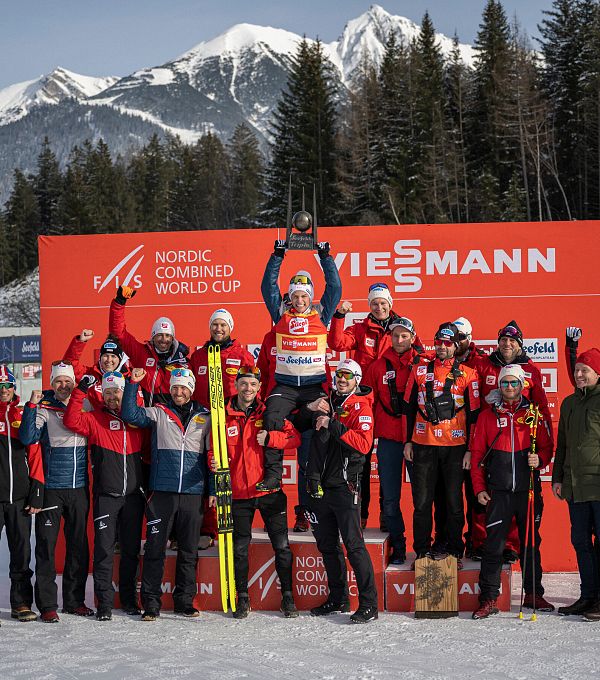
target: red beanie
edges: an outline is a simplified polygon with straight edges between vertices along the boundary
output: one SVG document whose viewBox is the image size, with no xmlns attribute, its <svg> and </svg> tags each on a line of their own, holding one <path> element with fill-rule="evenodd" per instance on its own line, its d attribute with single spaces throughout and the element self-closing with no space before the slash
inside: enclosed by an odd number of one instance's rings
<svg viewBox="0 0 600 680">
<path fill-rule="evenodd" d="M 584 364 L 589 367 L 593 370 L 600 375 L 600 350 L 596 348 L 592 348 L 577 356 L 576 363 L 580 363 Z"/>
</svg>

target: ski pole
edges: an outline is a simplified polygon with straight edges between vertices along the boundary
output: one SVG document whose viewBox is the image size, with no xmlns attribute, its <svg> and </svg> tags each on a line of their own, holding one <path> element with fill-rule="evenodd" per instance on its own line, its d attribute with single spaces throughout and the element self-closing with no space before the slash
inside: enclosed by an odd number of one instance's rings
<svg viewBox="0 0 600 680">
<path fill-rule="evenodd" d="M 527 522 L 526 536 L 528 535 L 529 541 L 526 537 L 525 555 L 522 577 L 522 592 L 523 594 L 525 575 L 525 566 L 527 562 L 527 552 L 531 543 L 532 594 L 533 602 L 533 609 L 531 621 L 537 621 L 536 606 L 536 598 L 535 553 L 535 503 L 534 474 L 534 467 L 530 465 L 530 475 L 528 499 Z M 530 427 L 530 454 L 536 454 L 537 446 L 537 429 L 540 415 L 539 406 L 531 404 L 527 415 L 525 421 Z M 521 610 L 519 618 L 523 619 Z"/>
<path fill-rule="evenodd" d="M 527 563 L 527 549 L 529 541 L 529 528 L 530 524 L 529 520 L 530 516 L 530 507 L 532 499 L 531 490 L 528 496 L 526 520 L 526 524 L 525 545 L 523 549 L 522 575 L 522 579 L 520 599 L 520 608 L 518 618 L 523 621 L 524 586 Z"/>
<path fill-rule="evenodd" d="M 530 516 L 531 524 L 530 534 L 531 542 L 531 557 L 533 596 L 533 612 L 531 617 L 531 621 L 537 621 L 536 608 L 536 599 L 537 595 L 536 588 L 535 563 L 535 505 L 534 501 L 535 497 L 534 482 L 534 471 L 532 467 L 530 470 L 530 483 L 531 505 L 531 518 Z"/>
</svg>

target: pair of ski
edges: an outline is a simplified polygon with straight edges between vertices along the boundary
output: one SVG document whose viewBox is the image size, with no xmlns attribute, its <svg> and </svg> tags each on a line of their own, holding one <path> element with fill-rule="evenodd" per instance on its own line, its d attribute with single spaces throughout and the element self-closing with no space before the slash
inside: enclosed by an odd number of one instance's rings
<svg viewBox="0 0 600 680">
<path fill-rule="evenodd" d="M 236 612 L 236 594 L 234 572 L 233 541 L 232 491 L 227 448 L 223 384 L 220 350 L 219 345 L 208 346 L 208 361 L 212 446 L 216 464 L 215 481 L 217 504 L 217 520 L 220 578 L 221 599 L 224 613 L 231 606 L 231 611 Z"/>
</svg>

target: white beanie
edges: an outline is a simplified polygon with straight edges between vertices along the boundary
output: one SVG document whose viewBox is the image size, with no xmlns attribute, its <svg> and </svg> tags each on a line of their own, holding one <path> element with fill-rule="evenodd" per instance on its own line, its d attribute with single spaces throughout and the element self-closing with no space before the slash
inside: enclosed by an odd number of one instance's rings
<svg viewBox="0 0 600 680">
<path fill-rule="evenodd" d="M 158 334 L 169 334 L 175 337 L 175 330 L 173 322 L 169 318 L 165 317 L 159 317 L 154 323 L 151 330 L 151 338 Z"/>
<path fill-rule="evenodd" d="M 381 298 L 387 301 L 392 308 L 393 304 L 393 300 L 390 292 L 388 286 L 375 286 L 369 290 L 368 296 L 368 300 L 369 304 L 375 299 Z"/>
<path fill-rule="evenodd" d="M 170 376 L 170 387 L 177 386 L 183 386 L 189 389 L 192 395 L 195 389 L 195 377 L 192 371 L 186 368 L 177 368 L 172 370 Z"/>
<path fill-rule="evenodd" d="M 472 339 L 472 326 L 468 319 L 464 317 L 460 317 L 454 321 L 454 325 L 458 328 L 459 332 L 467 336 L 469 340 Z"/>
<path fill-rule="evenodd" d="M 117 388 L 124 391 L 125 385 L 125 379 L 121 372 L 114 371 L 103 373 L 102 382 L 102 389 L 103 393 L 106 389 L 113 388 Z"/>
<path fill-rule="evenodd" d="M 294 292 L 301 292 L 307 294 L 312 302 L 314 295 L 314 288 L 310 274 L 304 270 L 299 270 L 292 278 L 289 285 L 288 293 L 290 300 Z M 310 283 L 294 283 L 293 280 L 296 276 L 306 276 Z"/>
<path fill-rule="evenodd" d="M 521 385 L 524 386 L 526 378 L 522 366 L 513 364 L 504 366 L 500 371 L 498 381 L 498 385 L 507 376 L 512 376 L 516 378 L 520 381 Z"/>
<path fill-rule="evenodd" d="M 362 378 L 362 370 L 360 366 L 357 362 L 350 358 L 346 358 L 338 363 L 336 370 L 342 370 L 351 371 L 354 375 L 356 379 L 358 386 Z"/>
<path fill-rule="evenodd" d="M 51 385 L 57 377 L 66 377 L 72 380 L 75 385 L 75 376 L 73 367 L 71 364 L 67 364 L 61 361 L 58 365 L 52 365 L 51 370 L 50 381 Z"/>
<path fill-rule="evenodd" d="M 209 320 L 209 330 L 212 325 L 213 321 L 217 319 L 221 319 L 227 323 L 230 329 L 230 333 L 233 332 L 234 325 L 234 321 L 232 315 L 226 309 L 222 308 L 216 310 L 211 316 Z"/>
</svg>

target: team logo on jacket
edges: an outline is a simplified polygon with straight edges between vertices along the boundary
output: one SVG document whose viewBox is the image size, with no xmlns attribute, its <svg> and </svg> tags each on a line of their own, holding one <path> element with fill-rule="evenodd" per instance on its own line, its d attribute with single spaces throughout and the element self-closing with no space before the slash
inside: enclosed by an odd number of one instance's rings
<svg viewBox="0 0 600 680">
<path fill-rule="evenodd" d="M 0 433 L 5 433 L 6 431 L 6 425 L 4 422 L 0 422 Z"/>
<path fill-rule="evenodd" d="M 120 421 L 116 420 L 111 420 L 109 424 L 110 431 L 111 430 L 119 430 L 120 428 Z"/>
<path fill-rule="evenodd" d="M 508 426 L 508 419 L 503 417 L 504 418 L 499 418 L 498 423 L 500 428 L 504 428 Z"/>
<path fill-rule="evenodd" d="M 361 426 L 361 429 L 365 431 L 367 431 L 371 429 L 371 425 L 367 423 L 363 423 Z"/>
<path fill-rule="evenodd" d="M 426 430 L 426 424 L 421 422 L 417 422 L 415 426 L 417 434 L 425 434 Z"/>
<path fill-rule="evenodd" d="M 206 375 L 207 373 L 207 366 L 199 366 L 198 369 L 197 374 L 200 375 Z"/>
<path fill-rule="evenodd" d="M 307 334 L 309 329 L 309 323 L 307 318 L 301 317 L 294 317 L 290 319 L 289 326 L 289 332 L 294 335 Z"/>
<path fill-rule="evenodd" d="M 227 429 L 227 435 L 231 437 L 237 436 L 238 434 L 238 429 L 237 425 L 235 425 L 228 428 Z"/>
<path fill-rule="evenodd" d="M 226 368 L 226 373 L 232 375 L 237 375 L 238 371 L 238 369 L 230 367 L 231 368 Z"/>
<path fill-rule="evenodd" d="M 486 376 L 486 384 L 489 385 L 494 385 L 496 382 L 496 376 L 494 375 L 490 375 Z"/>
<path fill-rule="evenodd" d="M 374 348 L 375 346 L 375 339 L 371 338 L 365 338 L 365 346 L 367 347 Z"/>
<path fill-rule="evenodd" d="M 155 359 L 153 358 L 147 358 L 146 361 L 146 367 L 153 367 L 155 364 Z"/>
<path fill-rule="evenodd" d="M 255 427 L 257 427 L 259 428 L 263 426 L 263 420 L 261 419 L 259 419 L 255 421 Z"/>
<path fill-rule="evenodd" d="M 226 360 L 226 364 L 234 365 L 239 366 L 241 365 L 241 360 L 239 359 L 227 358 Z"/>
<path fill-rule="evenodd" d="M 428 382 L 434 381 L 434 373 L 426 373 L 425 380 Z"/>
<path fill-rule="evenodd" d="M 57 417 L 62 420 L 64 416 L 64 412 L 60 411 L 57 411 L 56 414 Z"/>
<path fill-rule="evenodd" d="M 342 418 L 348 417 L 349 413 L 348 411 L 342 411 L 341 413 L 340 411 L 339 417 Z"/>
<path fill-rule="evenodd" d="M 452 430 L 451 434 L 452 438 L 460 438 L 464 437 L 464 430 Z"/>
<path fill-rule="evenodd" d="M 193 418 L 194 422 L 201 424 L 205 424 L 206 423 L 206 419 L 201 416 L 198 415 Z"/>
<path fill-rule="evenodd" d="M 383 376 L 383 384 L 387 385 L 389 381 L 395 379 L 397 373 L 393 370 L 389 371 L 387 371 Z"/>
<path fill-rule="evenodd" d="M 427 372 L 427 366 L 423 366 L 418 366 L 416 372 L 417 375 L 425 375 Z"/>
<path fill-rule="evenodd" d="M 359 416 L 359 423 L 371 423 L 372 421 L 372 417 L 367 415 L 362 415 L 364 416 Z"/>
<path fill-rule="evenodd" d="M 314 337 L 312 338 L 305 338 L 301 339 L 297 338 L 290 338 L 282 337 L 282 350 L 295 350 L 314 351 L 318 350 L 318 339 Z"/>
<path fill-rule="evenodd" d="M 277 355 L 277 347 L 275 346 L 271 348 L 271 355 Z"/>
<path fill-rule="evenodd" d="M 19 420 L 11 422 L 11 426 L 14 428 L 19 428 L 21 424 L 21 421 Z"/>
</svg>

